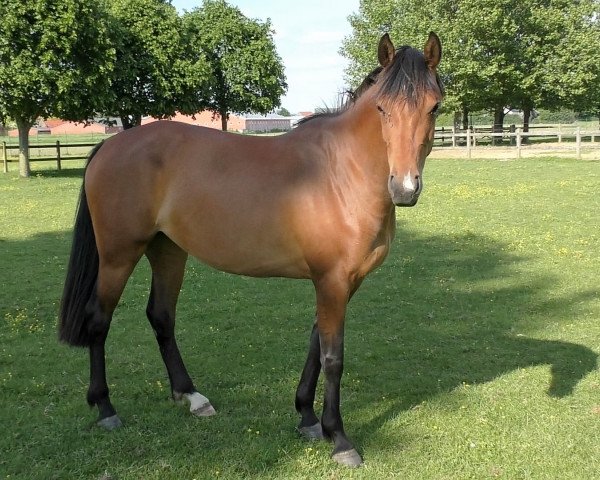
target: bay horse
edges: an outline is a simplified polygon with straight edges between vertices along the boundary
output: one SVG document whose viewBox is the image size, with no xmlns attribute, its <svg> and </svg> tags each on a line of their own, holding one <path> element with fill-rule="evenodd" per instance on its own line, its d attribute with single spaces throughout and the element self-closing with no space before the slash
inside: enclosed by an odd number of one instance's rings
<svg viewBox="0 0 600 480">
<path fill-rule="evenodd" d="M 316 318 L 311 335 L 307 359 L 296 391 L 295 406 L 301 418 L 298 431 L 309 439 L 325 438 L 333 441 L 333 460 L 347 466 L 359 466 L 363 461 L 346 435 L 340 412 L 340 383 L 343 369 L 344 323 L 347 304 L 367 274 L 382 263 L 393 241 L 395 229 L 395 206 L 415 206 L 422 191 L 424 162 L 432 147 L 436 114 L 444 93 L 436 70 L 441 58 L 441 43 L 432 31 L 422 52 L 406 46 L 396 50 L 387 33 L 380 39 L 377 54 L 380 66 L 372 72 L 348 104 L 337 112 L 317 116 L 284 135 L 273 137 L 245 136 L 173 122 L 157 122 L 122 132 L 95 147 L 88 159 L 75 222 L 73 244 L 60 308 L 59 339 L 71 345 L 89 347 L 91 377 L 86 401 L 99 409 L 98 425 L 111 430 L 122 425 L 111 402 L 105 372 L 105 343 L 113 314 L 130 274 L 144 254 L 150 262 L 152 277 L 147 313 L 168 373 L 173 399 L 189 403 L 191 412 L 201 417 L 216 413 L 209 400 L 197 391 L 186 369 L 175 339 L 175 313 L 188 253 L 214 268 L 230 273 L 258 277 L 276 276 L 312 280 L 316 293 Z M 324 373 L 324 404 L 320 420 L 314 410 L 315 391 L 321 369 Z"/>
</svg>

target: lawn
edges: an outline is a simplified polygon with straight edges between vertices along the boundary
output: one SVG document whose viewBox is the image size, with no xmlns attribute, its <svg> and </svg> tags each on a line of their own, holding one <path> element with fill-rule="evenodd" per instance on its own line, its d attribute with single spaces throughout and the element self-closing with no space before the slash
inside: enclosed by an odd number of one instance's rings
<svg viewBox="0 0 600 480">
<path fill-rule="evenodd" d="M 36 162 L 32 179 L 19 180 L 15 171 L 0 177 L 0 478 L 53 479 L 416 479 L 594 479 L 600 470 L 600 282 L 600 163 L 547 157 L 516 161 L 431 159 L 426 167 L 424 192 L 417 207 L 397 210 L 398 226 L 394 247 L 385 264 L 368 278 L 350 305 L 346 330 L 346 366 L 341 389 L 346 430 L 365 458 L 365 467 L 348 471 L 329 460 L 330 444 L 304 442 L 295 433 L 294 391 L 304 360 L 315 306 L 311 283 L 281 279 L 252 279 L 222 274 L 190 260 L 179 305 L 177 333 L 184 358 L 201 392 L 210 398 L 219 415 L 201 420 L 169 400 L 168 379 L 144 312 L 149 289 L 149 268 L 144 260 L 135 271 L 116 313 L 107 345 L 107 366 L 113 401 L 126 427 L 110 433 L 93 426 L 96 414 L 85 404 L 88 370 L 87 351 L 57 344 L 56 315 L 64 276 L 81 168 L 67 168 L 59 174 Z"/>
</svg>

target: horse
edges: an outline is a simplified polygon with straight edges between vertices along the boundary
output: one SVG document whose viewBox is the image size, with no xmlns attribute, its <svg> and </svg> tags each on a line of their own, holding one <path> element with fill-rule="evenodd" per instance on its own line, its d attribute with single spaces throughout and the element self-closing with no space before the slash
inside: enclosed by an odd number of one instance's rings
<svg viewBox="0 0 600 480">
<path fill-rule="evenodd" d="M 86 402 L 98 408 L 98 425 L 110 430 L 123 425 L 110 399 L 105 370 L 105 344 L 112 317 L 127 280 L 144 254 L 153 270 L 146 314 L 153 329 L 169 378 L 173 399 L 189 404 L 190 411 L 199 417 L 215 414 L 214 406 L 196 388 L 184 364 L 175 337 L 175 312 L 188 254 L 221 271 L 255 277 L 283 277 L 312 280 L 316 294 L 316 316 L 310 336 L 308 354 L 295 395 L 295 407 L 300 416 L 299 433 L 309 439 L 326 439 L 333 442 L 332 460 L 353 468 L 364 462 L 345 432 L 340 409 L 340 383 L 343 369 L 344 322 L 347 305 L 367 274 L 384 262 L 395 235 L 395 207 L 416 205 L 423 188 L 424 161 L 432 149 L 436 113 L 444 96 L 437 68 L 441 58 L 441 44 L 437 35 L 431 31 L 422 51 L 406 46 L 396 50 L 388 34 L 382 35 L 377 48 L 378 66 L 342 109 L 313 117 L 286 134 L 273 137 L 247 136 L 173 122 L 157 122 L 125 131 L 96 146 L 88 157 L 76 215 L 72 245 L 59 315 L 59 341 L 90 349 L 90 380 Z M 320 420 L 314 410 L 315 390 L 322 369 L 324 376 L 324 402 Z"/>
</svg>

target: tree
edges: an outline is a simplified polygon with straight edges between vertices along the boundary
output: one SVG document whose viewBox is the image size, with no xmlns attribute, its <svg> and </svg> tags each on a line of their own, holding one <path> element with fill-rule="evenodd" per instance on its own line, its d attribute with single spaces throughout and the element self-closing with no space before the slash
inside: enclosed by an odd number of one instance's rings
<svg viewBox="0 0 600 480">
<path fill-rule="evenodd" d="M 372 52 L 376 51 L 378 39 L 385 33 L 389 33 L 397 45 L 420 46 L 429 30 L 435 31 L 442 39 L 443 59 L 439 72 L 446 87 L 446 97 L 443 109 L 456 112 L 463 110 L 466 116 L 468 104 L 474 97 L 470 87 L 463 85 L 456 71 L 456 65 L 453 61 L 453 45 L 459 44 L 451 24 L 445 19 L 456 15 L 458 8 L 457 2 L 446 2 L 442 0 L 431 0 L 427 2 L 420 2 L 416 0 L 394 0 L 387 2 L 380 2 L 369 0 L 361 0 L 358 12 L 348 17 L 352 28 L 352 34 L 344 39 L 340 53 L 350 60 L 346 73 L 349 83 L 354 86 L 359 85 L 375 65 Z M 466 59 L 462 57 L 460 65 L 464 65 Z"/>
<path fill-rule="evenodd" d="M 110 75 L 114 62 L 114 51 L 109 41 L 106 17 L 97 0 L 1 0 L 0 5 L 0 118 L 10 117 L 16 122 L 19 132 L 19 170 L 22 177 L 30 176 L 29 153 L 29 131 L 39 117 L 59 116 L 67 120 L 80 121 L 90 118 L 96 107 L 106 101 Z"/>
<path fill-rule="evenodd" d="M 560 105 L 568 105 L 598 89 L 594 82 L 600 61 L 600 50 L 591 47 L 598 44 L 598 0 L 452 0 L 432 0 L 425 2 L 414 0 L 395 0 L 383 3 L 372 0 L 362 0 L 358 13 L 350 17 L 354 33 L 345 39 L 341 53 L 350 59 L 347 76 L 356 86 L 372 66 L 366 62 L 366 52 L 373 49 L 377 38 L 386 30 L 401 42 L 419 46 L 425 33 L 424 28 L 436 31 L 443 40 L 444 58 L 440 71 L 447 88 L 446 108 L 459 113 L 465 120 L 469 111 L 488 109 L 494 111 L 494 125 L 501 128 L 506 107 L 522 108 L 527 116 L 533 106 L 555 108 Z"/>
<path fill-rule="evenodd" d="M 182 26 L 182 20 L 168 0 L 110 0 L 109 3 L 117 60 L 111 86 L 112 101 L 103 112 L 107 117 L 119 117 L 125 129 L 139 125 L 143 116 L 150 115 L 159 118 L 171 116 L 178 111 L 189 114 L 195 113 L 202 109 L 206 91 L 208 75 L 208 66 L 203 55 L 192 55 L 189 43 L 185 37 Z"/>
<path fill-rule="evenodd" d="M 270 21 L 262 22 L 245 17 L 239 9 L 228 4 L 223 0 L 205 0 L 202 7 L 184 14 L 185 31 L 192 47 L 209 61 L 212 81 L 207 105 L 207 109 L 220 116 L 223 130 L 226 130 L 229 113 L 268 113 L 280 105 L 280 99 L 287 89 L 283 64 L 275 49 Z"/>
<path fill-rule="evenodd" d="M 446 86 L 447 97 L 445 103 L 446 110 L 460 111 L 465 118 L 468 112 L 503 104 L 504 99 L 510 94 L 505 90 L 515 83 L 514 72 L 509 66 L 510 62 L 504 48 L 507 44 L 505 40 L 515 33 L 507 15 L 514 0 L 431 0 L 427 3 L 414 0 L 396 0 L 382 4 L 376 1 L 363 0 L 358 13 L 350 17 L 354 33 L 345 39 L 341 53 L 350 59 L 350 66 L 347 72 L 352 83 L 357 85 L 372 67 L 363 65 L 366 51 L 373 50 L 377 38 L 387 30 L 399 44 L 420 45 L 428 30 L 433 30 L 442 38 L 443 50 L 443 61 L 440 67 L 440 73 Z"/>
<path fill-rule="evenodd" d="M 576 2 L 569 0 L 554 0 L 544 6 L 540 6 L 534 13 L 535 22 L 545 34 L 543 45 L 537 52 L 537 68 L 540 80 L 536 82 L 540 96 L 538 105 L 548 109 L 569 108 L 581 112 L 595 113 L 600 117 L 600 51 L 597 47 L 600 43 L 600 2 L 596 0 L 580 0 Z"/>
</svg>

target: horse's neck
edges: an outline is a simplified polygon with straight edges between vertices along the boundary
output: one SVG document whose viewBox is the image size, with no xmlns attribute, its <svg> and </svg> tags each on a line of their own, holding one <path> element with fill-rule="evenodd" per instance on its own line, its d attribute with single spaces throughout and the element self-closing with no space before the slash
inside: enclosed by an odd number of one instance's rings
<svg viewBox="0 0 600 480">
<path fill-rule="evenodd" d="M 360 97 L 355 103 L 340 114 L 316 118 L 279 138 L 283 144 L 292 146 L 287 150 L 295 152 L 294 158 L 302 159 L 302 163 L 310 165 L 323 176 L 318 183 L 319 189 L 313 192 L 317 195 L 323 195 L 326 190 L 334 192 L 341 209 L 352 219 L 350 223 L 355 223 L 364 238 L 371 238 L 373 244 L 388 244 L 394 233 L 394 207 L 388 190 L 389 166 L 387 158 L 387 147 L 382 137 L 381 122 L 373 99 Z M 328 183 L 332 188 L 323 187 Z"/>
<path fill-rule="evenodd" d="M 395 227 L 395 209 L 388 190 L 388 182 L 390 170 L 387 154 L 387 146 L 382 136 L 381 122 L 374 98 L 371 92 L 367 92 L 342 114 L 333 119 L 331 127 L 337 145 L 344 145 L 339 150 L 336 161 L 347 175 L 349 187 L 352 191 L 353 202 L 350 202 L 354 210 L 353 215 L 360 227 L 361 235 L 372 238 L 370 247 L 378 253 L 367 262 L 365 268 L 369 271 L 381 262 L 385 256 L 394 237 Z"/>
<path fill-rule="evenodd" d="M 387 157 L 387 147 L 382 135 L 381 124 L 373 96 L 368 92 L 344 112 L 332 120 L 331 128 L 337 143 L 340 147 L 337 161 L 342 163 L 343 167 L 356 173 L 356 182 L 367 183 L 371 195 L 383 195 L 385 202 L 390 201 L 387 186 L 389 174 L 389 165 Z"/>
</svg>

